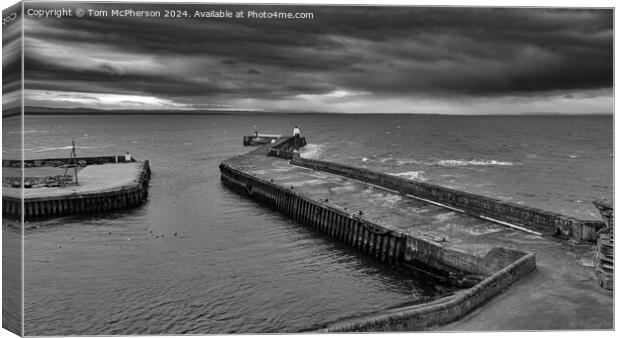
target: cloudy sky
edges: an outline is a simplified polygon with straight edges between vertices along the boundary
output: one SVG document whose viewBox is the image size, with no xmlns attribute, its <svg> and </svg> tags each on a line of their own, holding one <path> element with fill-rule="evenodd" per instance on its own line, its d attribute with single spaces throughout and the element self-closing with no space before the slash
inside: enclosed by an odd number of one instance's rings
<svg viewBox="0 0 620 338">
<path fill-rule="evenodd" d="M 613 19 L 611 10 L 536 9 L 329 7 L 186 5 L 126 5 L 82 5 L 71 3 L 64 8 L 158 10 L 182 7 L 193 17 L 194 11 L 217 9 L 313 13 L 314 19 L 157 19 L 106 17 L 40 18 L 25 16 L 25 96 L 27 105 L 55 107 L 81 107 L 111 109 L 199 109 L 368 113 L 406 113 L 497 114 L 541 112 L 584 113 L 610 113 L 613 109 Z M 50 5 L 31 4 L 25 8 L 45 9 Z"/>
</svg>

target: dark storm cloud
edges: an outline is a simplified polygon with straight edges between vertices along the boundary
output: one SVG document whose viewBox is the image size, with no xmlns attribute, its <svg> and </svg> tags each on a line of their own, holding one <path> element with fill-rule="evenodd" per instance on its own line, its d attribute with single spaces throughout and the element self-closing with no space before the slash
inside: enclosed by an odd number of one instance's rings
<svg viewBox="0 0 620 338">
<path fill-rule="evenodd" d="M 49 89 L 69 91 L 84 91 L 100 93 L 148 93 L 160 95 L 190 95 L 201 95 L 226 92 L 222 89 L 214 86 L 208 86 L 204 83 L 192 82 L 182 78 L 157 74 L 132 74 L 105 64 L 86 70 L 78 70 L 68 66 L 44 62 L 27 56 L 25 60 L 25 64 L 28 74 L 37 74 L 33 76 L 27 76 L 26 84 L 27 88 L 43 90 Z M 54 87 L 49 87 L 49 83 L 56 83 Z"/>
<path fill-rule="evenodd" d="M 307 7 L 216 6 L 233 11 L 251 9 L 314 13 L 315 20 L 238 20 L 102 18 L 30 19 L 26 31 L 26 86 L 30 89 L 142 94 L 176 98 L 203 96 L 209 98 L 289 98 L 297 95 L 326 94 L 342 89 L 386 96 L 397 95 L 438 96 L 452 95 L 463 96 L 543 95 L 556 90 L 582 90 L 612 87 L 613 78 L 613 23 L 612 10 L 438 8 Z M 74 62 L 48 58 L 52 50 L 41 50 L 43 41 L 60 49 L 84 45 L 92 63 L 78 68 Z M 96 8 L 165 9 L 165 5 L 130 5 L 108 4 Z M 139 71 L 127 62 L 146 59 L 154 65 L 151 72 Z M 185 65 L 165 66 L 175 59 L 182 59 Z M 186 5 L 190 13 L 195 9 L 205 10 L 205 6 Z M 93 50 L 101 52 L 100 60 L 93 54 Z"/>
</svg>

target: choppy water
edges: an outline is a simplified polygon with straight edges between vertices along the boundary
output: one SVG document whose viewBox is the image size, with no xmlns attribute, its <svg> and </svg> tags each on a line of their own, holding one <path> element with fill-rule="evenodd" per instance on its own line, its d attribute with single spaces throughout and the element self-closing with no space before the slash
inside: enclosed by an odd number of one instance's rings
<svg viewBox="0 0 620 338">
<path fill-rule="evenodd" d="M 416 179 L 585 219 L 599 219 L 598 213 L 590 201 L 602 198 L 613 200 L 613 120 L 612 116 L 428 116 L 392 116 L 335 117 L 327 119 L 313 118 L 305 128 L 311 147 L 306 156 L 364 167 L 409 178 Z"/>
<path fill-rule="evenodd" d="M 130 152 L 137 158 L 150 160 L 153 173 L 148 204 L 128 212 L 86 217 L 72 217 L 30 224 L 25 237 L 25 333 L 29 335 L 96 334 L 266 332 L 297 331 L 339 319 L 372 312 L 433 295 L 432 288 L 378 264 L 318 234 L 223 188 L 219 179 L 219 161 L 249 150 L 241 145 L 242 136 L 254 132 L 289 134 L 293 125 L 298 125 L 310 143 L 303 155 L 363 166 L 410 178 L 423 180 L 585 218 L 596 218 L 596 211 L 589 204 L 590 199 L 613 196 L 612 117 L 465 117 L 443 116 L 301 116 L 52 116 L 26 117 L 26 158 L 67 156 L 70 141 L 75 139 L 80 157 Z M 10 139 L 19 128 L 14 119 L 4 119 L 3 137 Z M 10 158 L 15 152 L 5 140 L 4 158 Z"/>
</svg>

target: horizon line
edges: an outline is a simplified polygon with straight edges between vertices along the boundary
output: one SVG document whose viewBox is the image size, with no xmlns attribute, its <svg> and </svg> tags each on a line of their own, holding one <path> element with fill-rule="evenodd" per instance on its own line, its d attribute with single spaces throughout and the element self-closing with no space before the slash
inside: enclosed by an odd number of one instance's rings
<svg viewBox="0 0 620 338">
<path fill-rule="evenodd" d="M 407 112 L 399 113 L 368 113 L 346 112 L 316 111 L 273 111 L 242 109 L 149 109 L 127 109 L 117 108 L 107 109 L 80 107 L 69 108 L 59 107 L 31 106 L 24 106 L 23 115 L 262 115 L 372 115 L 422 115 L 435 116 L 439 115 L 444 116 L 523 116 L 558 115 L 579 116 L 586 115 L 590 116 L 597 115 L 614 115 L 614 112 L 600 112 L 566 113 L 549 111 L 531 112 L 499 113 L 411 113 Z M 15 110 L 16 107 L 3 110 L 3 114 L 2 118 L 17 116 L 22 114 L 21 110 L 4 115 L 5 111 Z M 47 111 L 35 111 L 38 109 Z"/>
</svg>

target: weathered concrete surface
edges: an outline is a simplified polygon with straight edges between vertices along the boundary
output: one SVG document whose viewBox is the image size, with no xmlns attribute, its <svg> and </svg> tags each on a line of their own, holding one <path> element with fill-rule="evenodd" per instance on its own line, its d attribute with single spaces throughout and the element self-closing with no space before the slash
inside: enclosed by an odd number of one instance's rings
<svg viewBox="0 0 620 338">
<path fill-rule="evenodd" d="M 138 184 L 142 170 L 143 162 L 130 162 L 126 163 L 93 165 L 82 168 L 78 171 L 79 185 L 69 185 L 62 187 L 47 187 L 41 188 L 23 189 L 25 199 L 43 197 L 57 197 L 66 195 L 91 193 L 111 191 L 124 187 Z M 35 168 L 26 168 L 25 173 L 25 177 L 33 177 L 41 175 L 62 175 L 64 172 L 64 168 L 52 168 L 39 167 Z M 13 197 L 20 198 L 21 188 L 17 188 L 3 187 L 3 195 Z M 67 175 L 74 175 L 74 169 L 70 167 L 67 171 Z"/>
<path fill-rule="evenodd" d="M 512 248 L 536 254 L 537 270 L 518 282 L 501 295 L 458 322 L 437 328 L 440 330 L 543 329 L 611 329 L 613 325 L 613 298 L 610 293 L 599 289 L 596 283 L 592 265 L 593 245 L 573 245 L 564 241 L 532 235 L 414 199 L 401 194 L 360 182 L 326 173 L 290 165 L 288 161 L 277 157 L 268 157 L 259 149 L 252 153 L 225 161 L 229 165 L 264 180 L 286 187 L 310 197 L 355 212 L 361 211 L 365 218 L 383 226 L 419 236 L 421 232 L 448 247 L 483 257 L 494 247 Z"/>
</svg>

